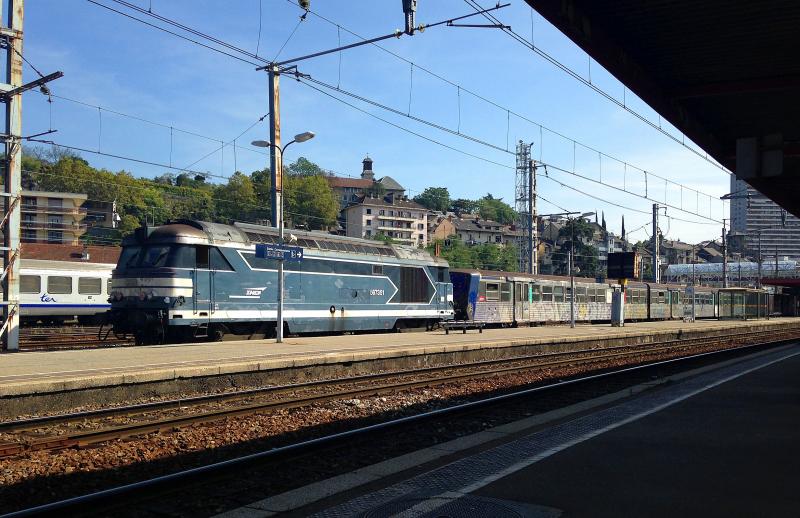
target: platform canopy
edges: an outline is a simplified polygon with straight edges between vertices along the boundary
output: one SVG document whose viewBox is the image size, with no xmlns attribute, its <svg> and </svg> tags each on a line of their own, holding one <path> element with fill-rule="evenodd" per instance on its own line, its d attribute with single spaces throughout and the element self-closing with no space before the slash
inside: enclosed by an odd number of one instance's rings
<svg viewBox="0 0 800 518">
<path fill-rule="evenodd" d="M 740 0 L 617 0 L 611 3 L 592 0 L 526 0 L 529 4 L 671 123 L 738 176 L 794 214 L 800 217 L 800 2 L 793 0 L 744 1 Z"/>
</svg>

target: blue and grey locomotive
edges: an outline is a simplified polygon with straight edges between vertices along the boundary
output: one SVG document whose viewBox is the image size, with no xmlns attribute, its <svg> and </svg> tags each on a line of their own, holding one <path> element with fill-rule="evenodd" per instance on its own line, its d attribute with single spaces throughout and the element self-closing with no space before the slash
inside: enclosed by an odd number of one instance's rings
<svg viewBox="0 0 800 518">
<path fill-rule="evenodd" d="M 277 261 L 255 257 L 255 243 L 277 243 L 277 228 L 237 223 L 233 226 L 189 220 L 181 221 L 157 227 L 142 227 L 125 240 L 117 268 L 113 271 L 110 320 L 117 335 L 133 334 L 139 343 L 185 342 L 208 338 L 221 339 L 227 335 L 249 338 L 269 336 L 274 333 L 277 316 Z M 319 233 L 292 230 L 292 236 L 305 251 L 302 262 L 285 262 L 284 318 L 287 333 L 310 333 L 382 330 L 432 326 L 453 316 L 452 293 L 447 262 L 416 248 Z"/>
</svg>

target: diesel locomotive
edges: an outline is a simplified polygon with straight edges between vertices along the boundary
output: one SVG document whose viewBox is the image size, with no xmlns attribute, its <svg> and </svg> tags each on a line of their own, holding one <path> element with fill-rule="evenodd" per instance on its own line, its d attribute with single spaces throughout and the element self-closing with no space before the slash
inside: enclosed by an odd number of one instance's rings
<svg viewBox="0 0 800 518">
<path fill-rule="evenodd" d="M 277 260 L 255 257 L 256 243 L 277 243 L 277 228 L 239 223 L 228 225 L 191 220 L 180 220 L 163 226 L 141 228 L 123 241 L 120 258 L 112 276 L 109 321 L 116 336 L 133 335 L 139 344 L 188 342 L 209 339 L 268 337 L 274 335 L 277 317 Z M 285 333 L 326 333 L 430 328 L 438 322 L 453 318 L 452 290 L 447 262 L 413 247 L 321 233 L 291 230 L 292 241 L 304 249 L 303 261 L 285 263 L 284 329 Z"/>
</svg>

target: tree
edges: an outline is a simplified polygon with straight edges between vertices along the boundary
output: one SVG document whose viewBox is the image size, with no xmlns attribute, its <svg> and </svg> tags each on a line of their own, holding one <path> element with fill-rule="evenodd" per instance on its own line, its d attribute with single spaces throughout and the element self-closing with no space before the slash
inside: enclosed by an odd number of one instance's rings
<svg viewBox="0 0 800 518">
<path fill-rule="evenodd" d="M 431 210 L 443 212 L 447 211 L 451 203 L 449 192 L 446 187 L 428 187 L 420 194 L 414 197 L 414 201 Z"/>
<path fill-rule="evenodd" d="M 321 174 L 311 176 L 289 176 L 284 179 L 284 193 L 286 197 L 287 217 L 297 226 L 303 226 L 309 229 L 324 229 L 335 223 L 339 210 L 339 203 L 325 178 Z"/>
<path fill-rule="evenodd" d="M 581 271 L 576 271 L 575 275 L 583 277 L 596 277 L 599 268 L 598 249 L 592 245 L 584 243 L 591 240 L 595 231 L 590 223 L 580 218 L 568 220 L 567 224 L 560 229 L 558 239 L 561 243 L 557 248 L 553 258 L 553 266 L 557 274 L 568 275 L 569 271 L 569 252 L 574 251 L 573 265 Z M 574 231 L 574 242 L 572 239 Z"/>
<path fill-rule="evenodd" d="M 224 185 L 220 185 L 215 188 L 213 196 L 217 208 L 216 215 L 218 219 L 228 222 L 248 220 L 255 210 L 257 203 L 256 193 L 251 179 L 242 173 L 237 172 L 228 178 L 228 182 Z"/>
<path fill-rule="evenodd" d="M 388 244 L 395 243 L 396 241 L 392 238 L 381 231 L 379 231 L 379 232 L 373 235 L 372 238 L 373 240 L 382 242 Z"/>
<path fill-rule="evenodd" d="M 495 198 L 490 194 L 488 194 L 478 201 L 479 213 L 482 219 L 496 221 L 502 224 L 512 224 L 517 218 L 517 214 L 511 206 L 502 201 L 502 198 Z"/>
<path fill-rule="evenodd" d="M 479 205 L 477 201 L 466 199 L 461 198 L 452 200 L 450 210 L 460 217 L 463 214 L 469 214 L 478 211 Z"/>
<path fill-rule="evenodd" d="M 285 174 L 296 176 L 308 176 L 323 175 L 324 173 L 320 166 L 310 161 L 304 157 L 299 157 L 297 160 L 284 169 Z"/>
</svg>

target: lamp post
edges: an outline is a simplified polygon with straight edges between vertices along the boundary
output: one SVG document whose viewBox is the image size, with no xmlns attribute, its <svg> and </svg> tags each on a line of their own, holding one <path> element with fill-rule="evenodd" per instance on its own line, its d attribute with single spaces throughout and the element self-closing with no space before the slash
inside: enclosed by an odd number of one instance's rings
<svg viewBox="0 0 800 518">
<path fill-rule="evenodd" d="M 296 142 L 302 143 L 314 138 L 315 134 L 308 131 L 296 135 L 292 141 L 281 147 L 265 140 L 257 140 L 252 142 L 252 146 L 270 148 L 273 156 L 271 162 L 273 166 L 271 171 L 272 183 L 272 215 L 273 223 L 278 229 L 279 244 L 284 244 L 283 203 L 282 189 L 283 171 L 283 156 L 286 148 Z M 284 292 L 284 266 L 282 258 L 278 263 L 277 317 L 276 326 L 276 343 L 283 343 L 283 314 Z"/>
<path fill-rule="evenodd" d="M 573 262 L 574 260 L 574 228 L 576 220 L 591 216 L 595 214 L 594 212 L 586 212 L 575 218 L 567 218 L 570 224 L 571 235 L 569 257 L 568 263 L 570 280 L 570 327 L 575 329 L 575 293 L 574 270 Z"/>
</svg>

